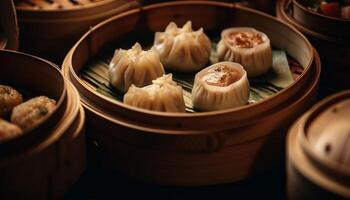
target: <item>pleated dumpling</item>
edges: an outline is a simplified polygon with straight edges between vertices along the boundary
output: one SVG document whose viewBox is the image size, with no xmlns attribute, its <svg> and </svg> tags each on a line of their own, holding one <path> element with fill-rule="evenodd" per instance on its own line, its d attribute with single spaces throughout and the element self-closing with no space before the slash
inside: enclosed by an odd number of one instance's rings
<svg viewBox="0 0 350 200">
<path fill-rule="evenodd" d="M 158 32 L 155 34 L 154 47 L 158 52 L 160 56 L 162 63 L 166 69 L 173 71 L 186 72 L 191 72 L 196 71 L 204 67 L 208 62 L 210 57 L 211 49 L 211 43 L 209 38 L 207 37 L 202 28 L 196 31 L 193 30 L 191 21 L 188 21 L 182 28 L 178 28 L 178 26 L 173 22 L 169 23 L 164 32 Z"/>
<path fill-rule="evenodd" d="M 168 74 L 161 77 L 157 79 L 152 81 L 153 84 L 140 88 L 133 85 L 129 88 L 128 92 L 124 96 L 123 103 L 133 106 L 141 108 L 155 111 L 172 112 L 185 112 L 185 105 L 181 86 L 178 86 L 172 79 L 172 75 Z"/>
<path fill-rule="evenodd" d="M 254 77 L 259 76 L 267 72 L 271 68 L 272 64 L 272 51 L 269 38 L 268 39 L 267 35 L 253 28 L 229 28 L 222 31 L 221 35 L 221 39 L 217 46 L 218 61 L 230 61 L 240 63 L 244 68 L 246 70 L 249 77 Z"/>
<path fill-rule="evenodd" d="M 131 49 L 127 50 L 120 49 L 115 51 L 114 57 L 112 59 L 109 66 L 109 76 L 111 85 L 116 89 L 121 92 L 126 92 L 133 83 L 135 86 L 142 87 L 151 84 L 153 80 L 161 76 L 165 73 L 157 52 L 153 49 L 147 51 L 143 51 L 141 45 L 137 42 Z"/>
<path fill-rule="evenodd" d="M 208 67 L 202 70 L 196 74 L 194 84 L 192 91 L 192 97 L 193 105 L 200 110 L 205 111 L 209 111 L 233 108 L 239 106 L 246 105 L 248 101 L 250 92 L 249 93 L 250 88 L 249 83 L 246 72 L 240 64 L 231 62 L 219 62 Z"/>
</svg>

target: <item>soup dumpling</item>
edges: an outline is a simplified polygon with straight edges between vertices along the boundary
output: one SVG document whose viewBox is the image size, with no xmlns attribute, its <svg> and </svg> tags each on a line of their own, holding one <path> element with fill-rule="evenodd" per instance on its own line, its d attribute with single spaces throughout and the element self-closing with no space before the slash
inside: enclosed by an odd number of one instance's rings
<svg viewBox="0 0 350 200">
<path fill-rule="evenodd" d="M 166 27 L 165 32 L 158 32 L 155 34 L 154 47 L 158 52 L 160 56 L 162 63 L 166 69 L 173 71 L 186 72 L 191 72 L 196 71 L 204 67 L 208 62 L 210 57 L 211 49 L 211 43 L 209 38 L 207 37 L 202 28 L 196 31 L 192 30 L 192 22 L 188 21 L 182 28 L 178 28 L 178 27 L 173 21 Z"/>
<path fill-rule="evenodd" d="M 127 50 L 120 49 L 115 51 L 114 57 L 112 59 L 109 66 L 109 74 L 110 82 L 113 87 L 119 91 L 123 93 L 127 91 L 132 84 L 136 86 L 141 87 L 151 84 L 153 80 L 161 76 L 165 73 L 157 52 L 153 49 L 147 51 L 143 51 L 141 45 L 137 42 L 131 49 Z"/>
<path fill-rule="evenodd" d="M 246 70 L 249 77 L 254 77 L 259 76 L 267 72 L 272 66 L 272 50 L 270 45 L 270 41 L 267 35 L 253 28 L 229 28 L 222 31 L 221 35 L 221 39 L 217 46 L 218 61 L 230 61 L 240 63 L 244 68 Z"/>
<path fill-rule="evenodd" d="M 192 91 L 192 97 L 193 105 L 197 108 L 203 111 L 211 111 L 216 110 L 227 109 L 245 105 L 247 104 L 249 98 L 250 90 L 249 82 L 247 78 L 247 73 L 240 64 L 231 62 L 219 62 L 208 67 L 202 70 L 196 74 L 194 84 Z"/>
<path fill-rule="evenodd" d="M 152 80 L 153 84 L 140 88 L 133 85 L 129 88 L 128 92 L 124 96 L 123 103 L 133 106 L 141 108 L 155 111 L 172 112 L 185 112 L 185 105 L 181 86 L 178 86 L 172 79 L 172 75 L 168 74 L 161 77 L 153 81 Z"/>
</svg>

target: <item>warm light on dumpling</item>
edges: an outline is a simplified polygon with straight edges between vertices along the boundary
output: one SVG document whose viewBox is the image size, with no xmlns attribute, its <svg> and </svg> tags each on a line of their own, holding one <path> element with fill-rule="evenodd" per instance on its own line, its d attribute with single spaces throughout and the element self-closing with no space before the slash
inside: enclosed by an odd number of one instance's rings
<svg viewBox="0 0 350 200">
<path fill-rule="evenodd" d="M 249 97 L 249 82 L 247 78 L 247 73 L 240 64 L 231 62 L 219 62 L 204 69 L 195 75 L 195 80 L 194 85 L 192 91 L 192 97 L 193 105 L 197 108 L 203 111 L 209 111 L 225 109 L 232 108 L 243 105 L 247 104 Z"/>
<path fill-rule="evenodd" d="M 116 50 L 113 58 L 109 66 L 109 76 L 111 85 L 119 91 L 122 92 L 126 92 L 133 83 L 135 86 L 142 87 L 151 84 L 153 80 L 163 75 L 164 74 L 164 70 L 163 66 L 160 61 L 158 53 L 153 49 L 147 51 L 143 51 L 140 44 L 136 43 L 131 49 L 127 50 L 120 49 Z"/>
<path fill-rule="evenodd" d="M 178 26 L 172 21 L 166 28 L 165 32 L 158 32 L 155 34 L 154 47 L 159 53 L 162 63 L 166 69 L 174 71 L 187 72 L 191 72 L 196 71 L 204 67 L 208 62 L 210 57 L 211 49 L 211 43 L 209 38 L 205 34 L 202 27 L 196 31 L 193 30 L 191 21 L 188 21 L 182 28 L 178 28 Z"/>
<path fill-rule="evenodd" d="M 229 28 L 222 31 L 221 35 L 221 39 L 218 44 L 217 49 L 218 57 L 219 61 L 230 61 L 240 63 L 244 68 L 247 72 L 249 77 L 253 77 L 261 75 L 267 72 L 271 68 L 272 64 L 272 50 L 270 45 L 270 41 L 267 35 L 253 28 Z"/>
<path fill-rule="evenodd" d="M 153 84 L 147 86 L 142 88 L 137 87 L 133 85 L 129 88 L 128 92 L 124 96 L 124 103 L 133 106 L 145 109 L 157 111 L 168 112 L 185 112 L 185 105 L 181 86 L 178 86 L 172 79 L 172 75 L 168 74 L 161 77 L 153 81 L 152 80 Z"/>
</svg>

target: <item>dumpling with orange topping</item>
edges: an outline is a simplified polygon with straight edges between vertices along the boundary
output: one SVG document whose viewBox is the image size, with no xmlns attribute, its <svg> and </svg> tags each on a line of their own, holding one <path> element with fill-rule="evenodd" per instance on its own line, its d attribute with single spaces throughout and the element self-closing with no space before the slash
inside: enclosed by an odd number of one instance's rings
<svg viewBox="0 0 350 200">
<path fill-rule="evenodd" d="M 244 68 L 246 70 L 249 77 L 254 77 L 259 76 L 267 72 L 272 66 L 272 51 L 269 39 L 266 34 L 257 30 L 253 28 L 229 28 L 222 31 L 221 35 L 221 39 L 217 46 L 218 61 L 230 61 L 240 63 Z"/>
<path fill-rule="evenodd" d="M 193 105 L 200 110 L 205 111 L 209 111 L 227 109 L 245 105 L 248 103 L 250 87 L 246 72 L 240 64 L 231 62 L 219 62 L 208 67 L 197 73 L 195 77 L 194 85 L 192 91 L 192 97 Z"/>
</svg>

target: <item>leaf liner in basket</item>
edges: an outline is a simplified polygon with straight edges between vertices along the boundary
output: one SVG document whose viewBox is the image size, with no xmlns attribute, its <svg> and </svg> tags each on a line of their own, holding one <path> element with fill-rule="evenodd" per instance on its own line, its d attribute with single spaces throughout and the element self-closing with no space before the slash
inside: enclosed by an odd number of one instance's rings
<svg viewBox="0 0 350 200">
<path fill-rule="evenodd" d="M 104 47 L 97 56 L 91 59 L 82 70 L 81 77 L 87 84 L 96 89 L 96 91 L 108 97 L 123 103 L 123 94 L 114 89 L 109 83 L 108 68 L 110 62 L 114 54 L 115 50 L 120 48 L 125 49 L 130 49 L 138 41 L 144 49 L 150 49 L 153 44 L 154 32 L 141 30 L 136 33 L 131 33 L 126 36 L 120 38 Z M 248 103 L 251 104 L 264 100 L 292 84 L 297 77 L 301 74 L 304 69 L 301 65 L 292 58 L 287 55 L 285 51 L 273 48 L 273 65 L 271 70 L 267 73 L 259 77 L 253 78 L 249 78 L 250 86 L 250 95 Z M 173 80 L 182 87 L 187 113 L 201 112 L 192 106 L 191 92 L 196 72 L 190 73 L 183 73 L 168 71 L 166 69 L 166 73 L 173 73 Z M 217 31 L 210 33 L 206 32 L 212 42 L 212 51 L 210 61 L 205 67 L 206 67 L 217 62 L 216 46 L 220 39 Z"/>
</svg>

